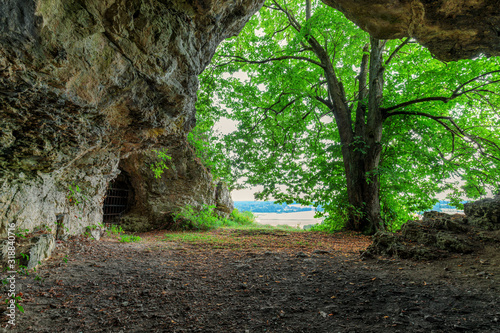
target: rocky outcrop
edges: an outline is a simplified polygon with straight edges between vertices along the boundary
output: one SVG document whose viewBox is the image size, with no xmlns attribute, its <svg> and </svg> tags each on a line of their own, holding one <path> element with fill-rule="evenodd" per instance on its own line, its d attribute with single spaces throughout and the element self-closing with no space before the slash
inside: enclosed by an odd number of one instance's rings
<svg viewBox="0 0 500 333">
<path fill-rule="evenodd" d="M 373 36 L 380 39 L 394 39 L 406 37 L 413 37 L 421 44 L 425 46 L 439 59 L 448 61 L 474 57 L 483 54 L 490 56 L 500 56 L 500 6 L 497 0 L 440 0 L 436 1 L 408 0 L 399 1 L 389 0 L 321 0 L 326 4 L 343 12 L 347 17 Z"/>
<path fill-rule="evenodd" d="M 403 225 L 401 231 L 397 233 L 379 232 L 373 236 L 373 242 L 368 248 L 363 256 L 374 256 L 379 255 L 393 257 L 398 257 L 404 259 L 429 260 L 447 256 L 452 253 L 470 253 L 482 246 L 479 241 L 474 241 L 474 235 L 470 233 L 472 231 L 471 227 L 467 225 L 467 220 L 464 215 L 457 214 L 453 215 L 433 211 L 424 213 L 424 217 L 422 221 L 409 221 Z"/>
<path fill-rule="evenodd" d="M 492 198 L 488 198 L 481 200 L 464 204 L 464 212 L 467 216 L 470 224 L 487 230 L 500 230 L 500 195 L 495 196 L 497 197 Z"/>
<path fill-rule="evenodd" d="M 201 209 L 204 205 L 215 206 L 215 212 L 225 218 L 234 210 L 234 205 L 226 186 L 222 183 L 215 181 L 210 173 L 196 156 L 189 144 L 183 140 L 171 140 L 177 144 L 157 149 L 166 150 L 166 154 L 172 158 L 166 163 L 168 167 L 160 178 L 155 178 L 150 166 L 158 160 L 157 154 L 153 151 L 137 154 L 133 154 L 120 162 L 120 169 L 130 176 L 130 180 L 134 193 L 133 205 L 128 213 L 121 217 L 121 224 L 125 230 L 144 231 L 161 227 L 169 227 L 172 222 L 172 217 L 181 207 L 190 206 L 196 209 Z"/>
<path fill-rule="evenodd" d="M 147 151 L 170 136 L 183 137 L 195 124 L 194 106 L 198 84 L 197 76 L 209 62 L 217 46 L 223 39 L 238 33 L 253 13 L 262 5 L 262 1 L 248 0 L 197 1 L 119 0 L 104 1 L 96 0 L 5 0 L 0 3 L 0 238 L 5 236 L 7 222 L 16 223 L 16 229 L 31 229 L 41 225 L 53 226 L 63 216 L 66 233 L 82 233 L 88 225 L 102 222 L 102 204 L 107 185 L 118 173 L 118 162 L 132 152 Z"/>
<path fill-rule="evenodd" d="M 500 195 L 492 199 L 485 199 L 465 204 L 464 209 L 465 215 L 459 214 L 451 215 L 435 211 L 425 212 L 422 221 L 409 221 L 402 226 L 401 231 L 396 233 L 378 232 L 373 237 L 373 242 L 363 255 L 370 257 L 378 255 L 408 259 L 426 260 L 445 257 L 453 253 L 470 253 L 480 250 L 488 243 L 498 244 L 500 240 Z"/>
</svg>

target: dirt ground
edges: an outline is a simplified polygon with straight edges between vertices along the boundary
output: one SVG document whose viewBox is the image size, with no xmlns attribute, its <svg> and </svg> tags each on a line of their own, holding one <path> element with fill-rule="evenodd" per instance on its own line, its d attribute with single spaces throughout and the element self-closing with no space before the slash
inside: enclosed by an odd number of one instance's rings
<svg viewBox="0 0 500 333">
<path fill-rule="evenodd" d="M 269 232 L 225 230 L 213 232 L 207 241 L 187 241 L 165 240 L 164 232 L 141 234 L 142 241 L 138 243 L 120 243 L 116 238 L 109 237 L 96 241 L 81 237 L 59 244 L 55 255 L 36 271 L 18 281 L 25 313 L 18 315 L 15 329 L 2 329 L 7 332 L 226 332 L 254 333 L 259 332 L 500 332 L 500 250 L 490 246 L 477 253 L 430 262 L 418 262 L 385 258 L 362 259 L 358 254 L 370 244 L 370 238 L 342 233 L 327 235 L 313 233 Z M 7 326 L 5 316 L 1 326 Z"/>
</svg>

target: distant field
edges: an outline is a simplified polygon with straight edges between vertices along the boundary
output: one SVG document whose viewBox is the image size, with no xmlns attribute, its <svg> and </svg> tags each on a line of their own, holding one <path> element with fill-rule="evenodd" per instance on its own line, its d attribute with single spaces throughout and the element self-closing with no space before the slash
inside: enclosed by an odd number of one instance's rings
<svg viewBox="0 0 500 333">
<path fill-rule="evenodd" d="M 260 224 L 266 224 L 275 226 L 278 225 L 285 225 L 302 228 L 306 225 L 321 223 L 323 219 L 318 218 L 314 218 L 315 211 L 302 211 L 304 212 L 280 213 L 253 213 L 257 218 L 256 222 Z"/>
</svg>

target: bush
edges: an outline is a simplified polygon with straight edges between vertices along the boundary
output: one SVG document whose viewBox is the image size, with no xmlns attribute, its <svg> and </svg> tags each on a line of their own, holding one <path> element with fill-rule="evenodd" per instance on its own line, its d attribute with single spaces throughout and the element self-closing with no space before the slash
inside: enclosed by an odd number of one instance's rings
<svg viewBox="0 0 500 333">
<path fill-rule="evenodd" d="M 230 222 L 234 222 L 234 224 L 241 225 L 250 225 L 255 223 L 255 217 L 252 212 L 247 211 L 241 212 L 236 209 L 234 209 L 231 214 L 230 213 L 229 220 Z"/>
<path fill-rule="evenodd" d="M 215 206 L 203 205 L 201 210 L 197 211 L 191 206 L 188 205 L 182 208 L 174 217 L 174 221 L 178 224 L 181 229 L 188 230 L 196 230 L 203 231 L 217 228 L 221 226 L 223 222 L 220 218 L 216 216 L 214 212 Z"/>
<path fill-rule="evenodd" d="M 114 224 L 112 224 L 111 227 L 111 229 L 108 229 L 107 232 L 108 236 L 112 235 L 118 235 L 124 232 L 121 226 Z"/>
<path fill-rule="evenodd" d="M 215 206 L 203 205 L 202 209 L 198 211 L 191 206 L 187 206 L 182 208 L 178 213 L 174 215 L 174 223 L 177 229 L 186 230 L 191 230 L 204 231 L 218 228 L 223 226 L 232 227 L 255 224 L 255 216 L 250 212 L 240 212 L 235 208 L 228 218 L 222 218 L 215 213 Z"/>
</svg>

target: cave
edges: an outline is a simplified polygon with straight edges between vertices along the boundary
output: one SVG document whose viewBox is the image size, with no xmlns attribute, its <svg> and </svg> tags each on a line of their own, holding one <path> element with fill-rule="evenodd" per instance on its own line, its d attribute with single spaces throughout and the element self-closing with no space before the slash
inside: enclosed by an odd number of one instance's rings
<svg viewBox="0 0 500 333">
<path fill-rule="evenodd" d="M 121 170 L 121 172 L 114 180 L 109 183 L 103 203 L 103 223 L 108 224 L 120 224 L 120 220 L 123 215 L 129 211 L 133 204 L 134 192 L 130 180 L 130 176 L 125 171 Z"/>
</svg>

